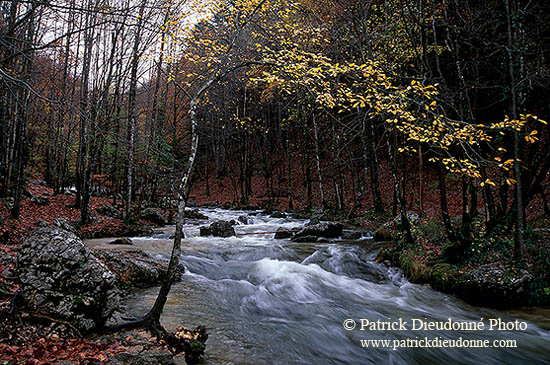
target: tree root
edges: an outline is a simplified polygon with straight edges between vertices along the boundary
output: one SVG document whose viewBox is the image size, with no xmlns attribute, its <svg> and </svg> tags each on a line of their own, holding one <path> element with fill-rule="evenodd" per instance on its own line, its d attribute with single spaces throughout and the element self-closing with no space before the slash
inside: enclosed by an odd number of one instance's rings
<svg viewBox="0 0 550 365">
<path fill-rule="evenodd" d="M 114 332 L 139 328 L 143 328 L 147 330 L 156 337 L 158 342 L 167 346 L 173 355 L 184 353 L 186 362 L 190 364 L 197 363 L 199 359 L 203 356 L 206 347 L 205 343 L 208 338 L 205 326 L 199 326 L 193 330 L 186 328 L 182 326 L 178 327 L 174 333 L 169 332 L 161 325 L 159 320 L 155 320 L 151 316 L 147 315 L 142 318 L 132 320 L 104 328 L 110 332 Z"/>
</svg>

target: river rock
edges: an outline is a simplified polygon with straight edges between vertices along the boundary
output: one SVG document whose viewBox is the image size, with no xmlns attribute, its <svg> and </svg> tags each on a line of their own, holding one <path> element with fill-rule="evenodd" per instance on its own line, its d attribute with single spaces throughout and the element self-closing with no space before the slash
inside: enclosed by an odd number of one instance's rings
<svg viewBox="0 0 550 365">
<path fill-rule="evenodd" d="M 274 239 L 287 239 L 292 238 L 292 237 L 295 232 L 292 231 L 282 227 L 279 227 L 276 232 L 274 236 Z"/>
<path fill-rule="evenodd" d="M 49 200 L 47 197 L 41 196 L 33 196 L 30 201 L 36 205 L 43 206 L 45 206 L 49 204 Z"/>
<path fill-rule="evenodd" d="M 200 236 L 206 236 L 225 237 L 236 236 L 235 231 L 233 226 L 235 225 L 235 221 L 217 221 L 207 226 L 200 227 Z"/>
<path fill-rule="evenodd" d="M 317 239 L 321 237 L 319 237 L 312 235 L 306 235 L 304 236 L 294 237 L 291 239 L 293 242 L 300 243 L 306 243 L 317 242 Z"/>
<path fill-rule="evenodd" d="M 120 238 L 118 238 L 110 242 L 109 243 L 109 244 L 114 245 L 133 245 L 133 243 L 131 239 L 130 238 L 122 237 Z"/>
<path fill-rule="evenodd" d="M 107 266 L 116 276 L 117 282 L 117 286 L 124 288 L 147 288 L 160 285 L 165 278 L 168 262 L 157 259 L 142 251 L 136 250 L 129 251 L 117 250 L 96 250 L 92 253 L 104 262 Z M 176 270 L 176 280 L 180 280 L 185 269 L 181 263 Z"/>
<path fill-rule="evenodd" d="M 17 260 L 17 273 L 19 277 L 22 296 L 28 308 L 35 312 L 54 318 L 68 321 L 83 332 L 102 327 L 107 319 L 114 311 L 118 305 L 120 299 L 119 290 L 115 287 L 116 277 L 107 267 L 98 260 L 75 234 L 55 227 L 53 228 L 42 228 L 34 231 L 24 239 Z"/>
<path fill-rule="evenodd" d="M 287 217 L 286 213 L 285 213 L 282 211 L 275 211 L 269 216 L 272 218 L 285 218 Z"/>
<path fill-rule="evenodd" d="M 243 224 L 246 225 L 249 223 L 249 219 L 246 215 L 242 215 L 237 218 L 237 220 Z"/>
<path fill-rule="evenodd" d="M 307 226 L 311 226 L 316 225 L 321 223 L 320 219 L 317 217 L 313 217 L 308 220 L 308 222 L 304 225 Z"/>
<path fill-rule="evenodd" d="M 152 208 L 145 208 L 141 213 L 140 218 L 154 223 L 158 225 L 163 226 L 167 224 L 167 221 L 166 217 L 160 210 Z"/>
<path fill-rule="evenodd" d="M 326 222 L 304 227 L 293 236 L 292 240 L 295 241 L 301 237 L 308 236 L 320 237 L 331 238 L 337 238 L 341 235 L 343 227 L 341 223 L 337 222 Z"/>
<path fill-rule="evenodd" d="M 360 240 L 363 236 L 363 232 L 359 231 L 346 231 L 344 230 L 341 235 L 342 239 L 351 240 Z"/>
<path fill-rule="evenodd" d="M 186 210 L 185 213 L 184 217 L 188 219 L 194 219 L 207 220 L 208 218 L 207 216 L 203 214 L 197 209 L 192 209 L 190 210 Z"/>
<path fill-rule="evenodd" d="M 458 291 L 460 295 L 473 304 L 488 305 L 495 307 L 527 305 L 527 290 L 534 277 L 527 271 L 523 269 L 512 269 L 501 263 L 489 263 L 481 266 L 470 272 L 465 274 L 463 279 L 458 282 Z"/>
<path fill-rule="evenodd" d="M 116 208 L 110 205 L 104 204 L 100 204 L 95 210 L 97 213 L 105 216 L 118 219 L 122 219 L 122 213 Z"/>
</svg>

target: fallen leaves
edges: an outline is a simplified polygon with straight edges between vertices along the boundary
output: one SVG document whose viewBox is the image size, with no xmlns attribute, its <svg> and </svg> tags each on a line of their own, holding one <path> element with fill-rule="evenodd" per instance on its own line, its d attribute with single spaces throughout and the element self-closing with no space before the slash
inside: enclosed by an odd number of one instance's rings
<svg viewBox="0 0 550 365">
<path fill-rule="evenodd" d="M 54 334 L 47 339 L 43 338 L 23 346 L 11 346 L 4 344 L 0 344 L 0 359 L 8 362 L 31 364 L 50 364 L 61 361 L 69 361 L 81 363 L 107 363 L 112 356 L 128 349 L 116 341 L 111 341 L 107 343 L 99 343 L 88 340 L 74 339 L 65 340 Z"/>
</svg>

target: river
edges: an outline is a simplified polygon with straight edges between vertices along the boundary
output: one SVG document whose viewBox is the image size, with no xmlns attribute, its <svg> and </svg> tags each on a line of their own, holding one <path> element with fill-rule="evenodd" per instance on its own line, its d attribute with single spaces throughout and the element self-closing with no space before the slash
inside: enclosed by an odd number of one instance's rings
<svg viewBox="0 0 550 365">
<path fill-rule="evenodd" d="M 162 319 L 163 324 L 171 331 L 181 324 L 190 327 L 205 325 L 209 333 L 205 364 L 550 364 L 550 311 L 542 308 L 529 308 L 513 311 L 502 311 L 472 306 L 453 296 L 440 293 L 426 286 L 409 283 L 399 271 L 373 262 L 380 245 L 366 237 L 356 242 L 338 240 L 328 243 L 294 243 L 288 240 L 273 240 L 273 234 L 243 235 L 227 238 L 199 237 L 199 225 L 186 225 L 181 260 L 187 269 L 182 281 L 173 286 Z M 237 233 L 271 232 L 280 227 L 291 228 L 303 226 L 306 221 L 297 219 L 271 218 L 259 214 L 249 217 L 251 224 L 235 226 Z M 163 232 L 148 238 L 132 238 L 135 246 L 157 256 L 167 258 L 172 242 L 169 237 L 174 227 L 164 227 Z M 154 300 L 159 288 L 138 291 L 126 300 L 125 306 L 133 312 L 147 312 Z M 447 322 L 450 318 L 457 327 L 464 322 L 478 323 L 483 317 L 484 330 L 415 330 L 411 324 Z M 425 348 L 428 343 L 461 338 L 465 340 L 487 340 L 489 348 Z M 200 209 L 211 219 L 235 219 L 247 212 L 212 209 Z M 361 331 L 361 319 L 371 322 L 407 322 L 406 330 L 368 327 Z M 518 321 L 527 327 L 516 330 L 489 330 L 490 320 L 499 318 L 504 322 Z M 366 349 L 360 340 L 388 340 L 389 348 L 382 348 L 385 343 L 371 341 Z M 87 240 L 89 246 L 103 246 L 107 239 Z M 356 325 L 354 330 L 345 330 L 344 323 L 348 326 Z M 515 347 L 495 348 L 494 345 Z M 414 348 L 404 346 L 425 346 Z"/>
</svg>

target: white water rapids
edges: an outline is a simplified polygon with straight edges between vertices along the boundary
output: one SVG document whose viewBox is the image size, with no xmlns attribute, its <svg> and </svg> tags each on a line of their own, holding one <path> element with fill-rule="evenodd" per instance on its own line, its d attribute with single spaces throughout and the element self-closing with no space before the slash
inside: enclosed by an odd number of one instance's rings
<svg viewBox="0 0 550 365">
<path fill-rule="evenodd" d="M 181 258 L 186 270 L 182 281 L 174 284 L 162 318 L 164 325 L 171 330 L 180 325 L 191 327 L 205 325 L 209 333 L 205 364 L 550 364 L 550 320 L 546 309 L 534 308 L 515 311 L 501 311 L 471 306 L 453 296 L 440 293 L 428 287 L 409 283 L 399 271 L 374 262 L 379 245 L 368 239 L 352 242 L 338 240 L 328 243 L 294 243 L 288 240 L 273 240 L 273 234 L 245 235 L 229 238 L 199 237 L 198 225 L 186 225 Z M 377 321 L 396 321 L 400 318 L 409 323 L 414 318 L 426 321 L 478 321 L 482 318 L 500 318 L 504 321 L 525 320 L 528 329 L 520 331 L 394 331 L 382 330 L 366 331 L 344 329 L 343 324 L 346 319 Z M 360 340 L 383 339 L 392 341 L 427 338 L 449 339 L 508 340 L 516 340 L 516 348 L 363 348 Z M 249 217 L 251 224 L 235 226 L 237 233 L 274 232 L 278 227 L 291 228 L 303 226 L 304 220 L 274 218 L 257 215 Z M 147 238 L 133 238 L 134 247 L 167 259 L 172 242 L 169 237 L 174 227 L 165 227 L 164 233 Z M 132 313 L 147 312 L 155 299 L 158 287 L 137 292 L 126 301 L 125 305 Z M 211 219 L 236 219 L 247 212 L 216 209 L 200 209 Z M 108 239 L 87 240 L 89 246 L 104 246 Z"/>
</svg>

